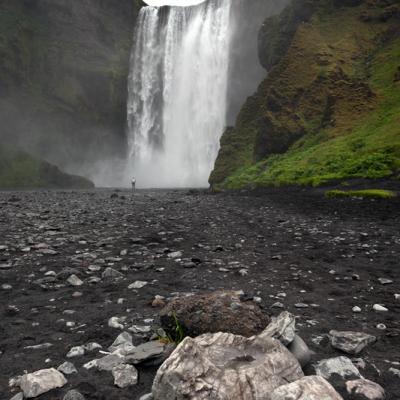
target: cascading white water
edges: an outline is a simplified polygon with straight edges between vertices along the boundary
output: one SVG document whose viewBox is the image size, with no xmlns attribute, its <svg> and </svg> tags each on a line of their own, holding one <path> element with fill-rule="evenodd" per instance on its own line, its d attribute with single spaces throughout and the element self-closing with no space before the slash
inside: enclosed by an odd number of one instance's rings
<svg viewBox="0 0 400 400">
<path fill-rule="evenodd" d="M 204 187 L 208 185 L 208 178 L 219 150 L 219 140 L 226 123 L 228 69 L 229 65 L 230 21 L 231 0 L 214 0 L 192 8 L 172 7 L 166 8 L 144 7 L 140 13 L 131 60 L 131 67 L 129 79 L 128 124 L 129 155 L 127 176 L 135 176 L 139 187 Z"/>
</svg>

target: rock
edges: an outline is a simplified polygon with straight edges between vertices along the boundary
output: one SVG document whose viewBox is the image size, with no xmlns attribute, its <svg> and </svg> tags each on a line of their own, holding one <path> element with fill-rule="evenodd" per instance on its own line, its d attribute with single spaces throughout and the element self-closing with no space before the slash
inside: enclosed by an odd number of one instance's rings
<svg viewBox="0 0 400 400">
<path fill-rule="evenodd" d="M 110 267 L 108 267 L 103 271 L 102 276 L 103 279 L 116 280 L 125 278 L 124 277 L 124 275 L 120 272 Z"/>
<path fill-rule="evenodd" d="M 336 391 L 325 379 L 319 376 L 307 376 L 294 382 L 279 387 L 272 392 L 270 400 L 343 400 L 341 396 Z"/>
<path fill-rule="evenodd" d="M 176 252 L 172 252 L 167 255 L 169 259 L 170 258 L 174 258 L 173 259 L 182 257 L 183 253 L 180 251 L 174 251 Z"/>
<path fill-rule="evenodd" d="M 85 348 L 82 346 L 77 346 L 72 348 L 71 348 L 69 352 L 67 353 L 66 357 L 69 358 L 77 357 L 82 356 L 85 354 Z"/>
<path fill-rule="evenodd" d="M 186 337 L 159 369 L 154 381 L 152 391 L 155 400 L 190 399 L 206 399 L 221 400 L 249 400 L 268 399 L 272 390 L 289 382 L 295 381 L 303 377 L 301 367 L 294 357 L 278 340 L 268 337 L 254 336 L 250 338 L 222 332 L 211 334 L 205 334 L 195 338 Z"/>
<path fill-rule="evenodd" d="M 63 387 L 67 382 L 63 374 L 53 368 L 49 369 L 45 369 L 37 371 L 36 372 L 23 375 L 21 379 L 20 386 L 25 398 L 32 398 L 36 397 L 53 389 Z"/>
<path fill-rule="evenodd" d="M 129 363 L 138 364 L 148 360 L 162 355 L 166 347 L 166 345 L 158 341 L 152 341 L 140 345 L 136 347 L 125 356 L 125 361 Z"/>
<path fill-rule="evenodd" d="M 150 394 L 146 394 L 140 397 L 139 400 L 153 400 L 154 398 L 152 393 L 148 393 Z"/>
<path fill-rule="evenodd" d="M 269 322 L 268 316 L 260 309 L 259 305 L 251 301 L 241 301 L 238 292 L 230 291 L 219 291 L 208 294 L 174 298 L 160 313 L 161 324 L 164 330 L 174 338 L 176 334 L 177 322 L 184 334 L 190 336 L 194 337 L 204 333 L 229 332 L 235 334 L 239 334 L 248 337 L 261 332 Z"/>
<path fill-rule="evenodd" d="M 65 362 L 56 369 L 66 375 L 68 375 L 73 374 L 78 372 L 75 366 L 70 362 Z"/>
<path fill-rule="evenodd" d="M 275 338 L 279 340 L 286 346 L 290 344 L 294 340 L 295 336 L 295 319 L 293 315 L 286 311 L 281 313 L 278 317 L 273 317 L 270 324 L 264 330 L 261 335 L 267 337 L 271 337 Z"/>
<path fill-rule="evenodd" d="M 127 329 L 130 331 L 136 334 L 138 334 L 149 333 L 151 330 L 151 326 L 144 325 L 146 326 L 138 325 L 134 325 Z"/>
<path fill-rule="evenodd" d="M 67 282 L 72 286 L 76 287 L 81 286 L 83 285 L 83 281 L 74 274 L 67 279 Z"/>
<path fill-rule="evenodd" d="M 112 373 L 114 378 L 114 384 L 120 388 L 125 388 L 129 386 L 136 385 L 138 381 L 138 372 L 134 366 L 126 364 L 121 364 L 116 366 L 112 369 Z"/>
<path fill-rule="evenodd" d="M 360 307 L 356 306 L 352 308 L 353 313 L 361 313 L 362 311 L 362 309 Z"/>
<path fill-rule="evenodd" d="M 362 332 L 342 331 L 331 330 L 329 333 L 332 347 L 333 347 L 342 351 L 349 354 L 355 355 L 359 353 L 368 345 L 376 341 L 376 337 Z"/>
<path fill-rule="evenodd" d="M 293 305 L 295 306 L 293 307 L 301 309 L 302 308 L 308 308 L 309 306 L 308 304 L 304 303 L 297 303 Z"/>
<path fill-rule="evenodd" d="M 114 352 L 120 348 L 126 347 L 127 346 L 132 348 L 133 347 L 132 340 L 132 336 L 127 332 L 122 332 L 115 340 L 111 346 L 107 349 L 111 352 Z"/>
<path fill-rule="evenodd" d="M 111 317 L 108 321 L 108 326 L 112 328 L 119 329 L 124 329 L 124 325 L 120 322 L 123 322 L 124 320 L 124 318 L 115 317 Z"/>
<path fill-rule="evenodd" d="M 24 396 L 23 392 L 21 392 L 17 394 L 10 399 L 11 400 L 24 400 Z"/>
<path fill-rule="evenodd" d="M 69 390 L 65 395 L 63 398 L 63 400 L 85 400 L 85 398 L 79 391 L 75 390 Z"/>
<path fill-rule="evenodd" d="M 394 281 L 386 278 L 385 278 L 379 278 L 378 280 L 382 285 L 386 285 L 394 283 L 392 282 Z"/>
<path fill-rule="evenodd" d="M 135 281 L 135 282 L 129 285 L 128 288 L 129 289 L 140 289 L 147 285 L 149 283 L 145 281 Z"/>
<path fill-rule="evenodd" d="M 313 353 L 308 347 L 306 343 L 304 342 L 302 338 L 297 335 L 296 334 L 293 340 L 288 346 L 289 351 L 292 353 L 299 362 L 302 367 L 304 367 L 310 363 L 311 357 Z"/>
<path fill-rule="evenodd" d="M 363 396 L 367 400 L 381 400 L 385 399 L 385 392 L 383 388 L 378 384 L 369 380 L 365 379 L 359 379 L 346 382 L 346 388 L 348 393 L 352 395 L 356 395 Z"/>
<path fill-rule="evenodd" d="M 358 370 L 351 361 L 351 360 L 346 357 L 341 356 L 335 358 L 325 359 L 318 362 L 315 367 L 316 375 L 321 376 L 328 380 L 334 374 L 340 375 L 343 378 L 353 377 L 362 378 Z"/>
<path fill-rule="evenodd" d="M 389 367 L 389 372 L 390 372 L 397 377 L 400 378 L 400 370 L 392 367 L 390 369 Z"/>
<path fill-rule="evenodd" d="M 381 305 L 377 304 L 376 303 L 373 307 L 373 310 L 379 312 L 387 312 L 388 310 L 387 308 Z"/>
</svg>

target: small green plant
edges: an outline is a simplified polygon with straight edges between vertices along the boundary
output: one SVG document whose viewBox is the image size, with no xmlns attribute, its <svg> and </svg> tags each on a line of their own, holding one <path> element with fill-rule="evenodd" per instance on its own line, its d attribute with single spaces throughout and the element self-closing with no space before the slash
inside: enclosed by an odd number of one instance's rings
<svg viewBox="0 0 400 400">
<path fill-rule="evenodd" d="M 159 336 L 158 340 L 163 343 L 169 344 L 173 343 L 178 345 L 182 342 L 185 337 L 185 335 L 184 330 L 175 313 L 171 313 L 174 320 L 173 334 L 170 334 L 166 333 L 165 336 Z"/>
<path fill-rule="evenodd" d="M 382 199 L 387 199 L 396 197 L 396 193 L 392 191 L 379 189 L 368 189 L 364 190 L 352 190 L 348 191 L 338 190 L 330 190 L 325 193 L 326 197 L 330 198 L 351 197 L 367 198 Z"/>
</svg>

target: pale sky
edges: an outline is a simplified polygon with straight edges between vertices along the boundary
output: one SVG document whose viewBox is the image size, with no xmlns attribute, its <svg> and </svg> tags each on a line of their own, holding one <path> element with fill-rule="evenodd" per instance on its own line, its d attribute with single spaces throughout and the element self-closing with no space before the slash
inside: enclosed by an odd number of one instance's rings
<svg viewBox="0 0 400 400">
<path fill-rule="evenodd" d="M 148 5 L 155 6 L 171 5 L 174 6 L 188 6 L 198 4 L 203 2 L 205 0 L 144 0 Z"/>
</svg>

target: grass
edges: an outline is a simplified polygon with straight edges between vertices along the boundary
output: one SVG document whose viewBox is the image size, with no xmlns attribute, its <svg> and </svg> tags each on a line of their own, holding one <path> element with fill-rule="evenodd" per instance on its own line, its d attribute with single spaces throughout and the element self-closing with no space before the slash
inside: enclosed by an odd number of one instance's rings
<svg viewBox="0 0 400 400">
<path fill-rule="evenodd" d="M 178 345 L 179 344 L 183 341 L 186 336 L 184 332 L 184 328 L 183 327 L 179 321 L 175 313 L 173 313 L 172 316 L 174 320 L 173 333 L 171 334 L 166 333 L 165 336 L 159 337 L 158 339 L 160 342 L 168 344 L 173 343 Z"/>
<path fill-rule="evenodd" d="M 348 191 L 338 190 L 332 190 L 325 192 L 325 196 L 329 198 L 354 197 L 361 198 L 384 199 L 388 199 L 393 198 L 397 196 L 395 192 L 387 190 L 377 189 L 367 189 L 365 190 L 352 190 Z"/>
<path fill-rule="evenodd" d="M 317 186 L 334 180 L 350 178 L 369 178 L 374 179 L 391 177 L 399 179 L 400 162 L 400 84 L 394 82 L 394 77 L 400 62 L 400 39 L 396 39 L 379 50 L 371 57 L 368 83 L 378 98 L 378 106 L 360 120 L 355 122 L 349 132 L 333 135 L 330 130 L 326 129 L 317 134 L 308 134 L 293 145 L 285 154 L 272 156 L 254 165 L 240 168 L 223 182 L 224 187 L 234 189 L 245 187 L 279 186 L 286 185 L 310 185 Z"/>
</svg>

